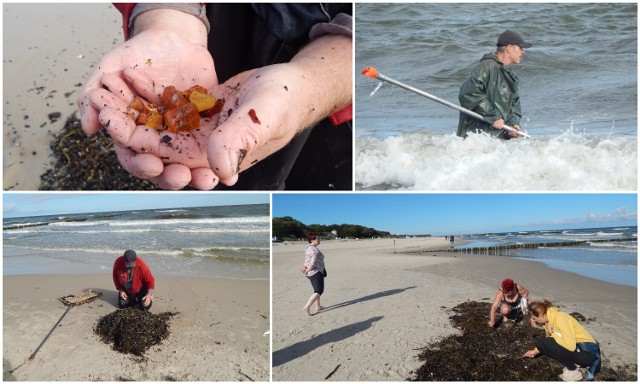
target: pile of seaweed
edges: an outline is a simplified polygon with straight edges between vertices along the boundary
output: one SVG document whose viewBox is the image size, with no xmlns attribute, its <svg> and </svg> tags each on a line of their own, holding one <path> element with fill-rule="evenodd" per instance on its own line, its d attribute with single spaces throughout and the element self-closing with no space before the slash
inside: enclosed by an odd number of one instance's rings
<svg viewBox="0 0 640 384">
<path fill-rule="evenodd" d="M 113 349 L 119 352 L 142 356 L 151 346 L 159 344 L 170 335 L 168 323 L 171 317 L 178 313 L 166 312 L 157 314 L 133 308 L 120 309 L 101 318 L 93 331 L 100 336 L 102 341 L 108 344 L 113 343 Z"/>
<path fill-rule="evenodd" d="M 40 190 L 154 190 L 158 189 L 155 185 L 148 181 L 137 178 L 131 175 L 120 166 L 115 153 L 112 140 L 107 134 L 105 129 L 101 129 L 99 133 L 89 136 L 82 130 L 80 121 L 74 113 L 68 118 L 62 131 L 52 141 L 50 147 L 53 153 L 54 159 L 53 166 L 41 175 Z"/>
<path fill-rule="evenodd" d="M 455 328 L 462 330 L 461 334 L 449 336 L 422 350 L 418 357 L 423 364 L 409 381 L 559 381 L 563 366 L 554 360 L 542 355 L 532 359 L 522 357 L 526 351 L 534 348 L 537 339 L 544 336 L 544 330 L 531 327 L 527 316 L 519 323 L 507 322 L 495 328 L 488 327 L 488 315 L 491 303 L 469 301 L 453 307 L 450 319 Z M 637 381 L 637 367 L 628 366 L 615 368 L 607 367 L 607 361 L 604 357 L 601 372 L 596 376 L 596 380 L 611 381 Z M 578 313 L 571 314 L 584 324 L 593 321 Z"/>
</svg>

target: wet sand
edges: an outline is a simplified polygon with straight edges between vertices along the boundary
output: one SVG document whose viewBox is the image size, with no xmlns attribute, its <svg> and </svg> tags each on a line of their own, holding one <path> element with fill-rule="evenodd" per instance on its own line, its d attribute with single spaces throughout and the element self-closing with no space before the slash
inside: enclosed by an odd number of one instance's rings
<svg viewBox="0 0 640 384">
<path fill-rule="evenodd" d="M 3 380 L 27 381 L 269 381 L 269 335 L 264 333 L 269 330 L 269 282 L 156 276 L 155 302 L 150 310 L 155 313 L 180 312 L 169 321 L 171 333 L 167 339 L 146 351 L 144 359 L 114 351 L 111 346 L 103 343 L 93 330 L 99 319 L 117 309 L 117 295 L 110 275 L 34 275 L 4 276 L 3 315 Z M 67 309 L 57 298 L 71 294 L 77 295 L 89 287 L 104 293 L 99 300 L 72 308 L 32 360 L 27 360 Z"/>
<path fill-rule="evenodd" d="M 443 337 L 458 332 L 450 322 L 448 309 L 466 301 L 492 301 L 502 279 L 510 277 L 530 290 L 532 299 L 548 299 L 569 313 L 575 311 L 595 320 L 587 325 L 589 332 L 600 342 L 606 366 L 637 364 L 637 288 L 612 284 L 549 268 L 541 263 L 490 256 L 441 253 L 402 254 L 403 250 L 440 249 L 449 245 L 445 239 L 398 239 L 394 248 L 393 240 L 323 241 L 318 248 L 324 253 L 328 273 L 321 304 L 328 309 L 309 318 L 301 309 L 312 293 L 311 285 L 300 272 L 307 242 L 274 244 L 272 257 L 273 281 L 273 381 L 329 380 L 344 381 L 404 381 L 422 364 L 416 359 L 420 349 Z"/>
<path fill-rule="evenodd" d="M 110 3 L 80 4 L 3 4 L 3 142 L 3 190 L 37 190 L 40 185 L 40 175 L 51 167 L 51 151 L 49 147 L 54 135 L 61 131 L 67 118 L 78 109 L 75 102 L 81 87 L 101 56 L 123 40 L 120 14 Z M 59 114 L 59 118 L 50 118 L 48 114 Z"/>
</svg>

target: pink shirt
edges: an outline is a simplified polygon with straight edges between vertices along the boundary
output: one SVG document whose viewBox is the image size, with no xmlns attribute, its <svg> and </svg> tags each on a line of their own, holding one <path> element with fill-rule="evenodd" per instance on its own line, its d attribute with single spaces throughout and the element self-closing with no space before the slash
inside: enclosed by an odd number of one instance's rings
<svg viewBox="0 0 640 384">
<path fill-rule="evenodd" d="M 307 269 L 306 276 L 310 277 L 314 275 L 319 271 L 323 272 L 325 268 L 324 265 L 324 256 L 320 250 L 318 250 L 316 246 L 310 244 L 306 249 L 305 254 L 305 258 L 304 265 Z"/>
</svg>

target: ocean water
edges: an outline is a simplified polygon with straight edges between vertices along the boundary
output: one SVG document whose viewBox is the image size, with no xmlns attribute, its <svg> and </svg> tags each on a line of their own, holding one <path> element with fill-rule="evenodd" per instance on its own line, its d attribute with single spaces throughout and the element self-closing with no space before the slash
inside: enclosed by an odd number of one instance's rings
<svg viewBox="0 0 640 384">
<path fill-rule="evenodd" d="M 574 241 L 587 241 L 583 244 L 567 246 L 550 246 L 538 248 L 523 248 L 506 250 L 503 255 L 510 257 L 542 262 L 552 268 L 569 271 L 596 279 L 613 283 L 637 287 L 637 257 L 638 253 L 637 232 L 637 225 L 628 227 L 615 227 L 545 231 L 479 234 L 461 237 L 467 244 L 454 247 L 461 250 L 478 247 L 506 246 L 520 244 L 569 242 Z M 599 242 L 603 240 L 622 240 L 625 239 L 635 239 L 631 241 L 615 241 Z"/>
<path fill-rule="evenodd" d="M 24 274 L 111 273 L 113 262 L 128 249 L 132 249 L 148 263 L 154 275 L 206 277 L 240 279 L 269 279 L 270 241 L 270 210 L 268 204 L 165 209 L 33 217 L 3 220 L 3 273 L 7 275 Z"/>
<path fill-rule="evenodd" d="M 470 3 L 446 4 L 360 4 L 356 5 L 356 173 L 357 189 L 434 190 L 589 190 L 608 191 L 637 190 L 637 4 L 474 4 Z M 455 136 L 459 112 L 386 82 L 371 96 L 379 82 L 360 75 L 359 71 L 368 66 L 376 67 L 382 74 L 457 104 L 460 85 L 483 54 L 494 51 L 496 38 L 504 29 L 515 29 L 534 45 L 526 51 L 521 64 L 513 67 L 519 77 L 523 116 L 521 124 L 533 139 L 502 141 L 480 136 L 463 140 Z"/>
</svg>

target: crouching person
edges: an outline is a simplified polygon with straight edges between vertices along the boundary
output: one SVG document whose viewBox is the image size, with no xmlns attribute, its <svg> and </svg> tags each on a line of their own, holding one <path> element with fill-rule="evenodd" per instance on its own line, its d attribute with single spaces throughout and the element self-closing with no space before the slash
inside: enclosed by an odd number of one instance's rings
<svg viewBox="0 0 640 384">
<path fill-rule="evenodd" d="M 152 292 L 155 287 L 155 280 L 148 266 L 144 260 L 136 255 L 136 251 L 128 250 L 123 255 L 115 260 L 113 270 L 113 278 L 115 286 L 119 293 L 118 300 L 118 305 L 120 309 L 132 306 L 136 306 L 143 310 L 147 310 L 151 307 L 153 300 Z"/>
<path fill-rule="evenodd" d="M 547 336 L 537 341 L 535 348 L 526 352 L 523 356 L 532 358 L 539 354 L 545 355 L 558 361 L 565 367 L 561 376 L 563 381 L 581 381 L 583 377 L 580 367 L 586 368 L 585 381 L 593 381 L 601 366 L 601 356 L 599 346 L 595 340 L 577 320 L 568 314 L 561 311 L 552 305 L 548 300 L 542 302 L 536 301 L 529 303 L 530 320 L 533 327 L 543 326 Z"/>
</svg>

